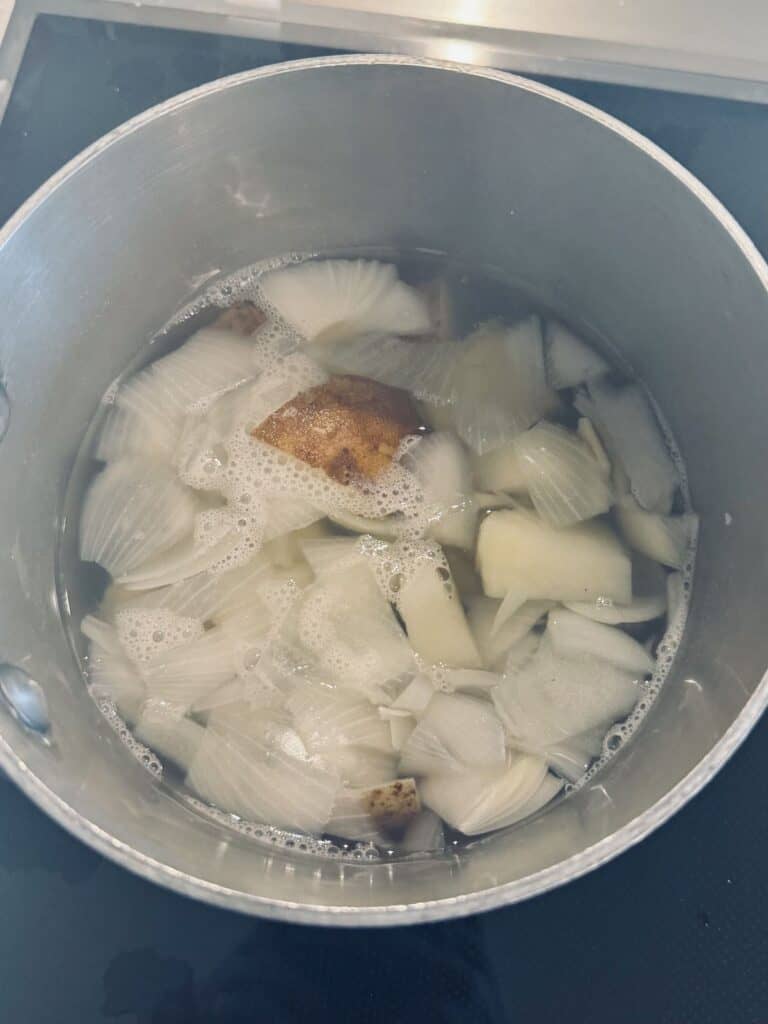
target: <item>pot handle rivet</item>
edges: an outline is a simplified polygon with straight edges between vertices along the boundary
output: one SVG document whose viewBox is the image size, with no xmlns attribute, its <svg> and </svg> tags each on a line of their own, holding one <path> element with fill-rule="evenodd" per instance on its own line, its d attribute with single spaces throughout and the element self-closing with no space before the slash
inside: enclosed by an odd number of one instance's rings
<svg viewBox="0 0 768 1024">
<path fill-rule="evenodd" d="M 47 702 L 43 688 L 23 670 L 15 666 L 6 663 L 0 665 L 0 695 L 15 717 L 26 727 L 41 734 L 47 733 L 50 728 L 50 721 Z"/>
</svg>

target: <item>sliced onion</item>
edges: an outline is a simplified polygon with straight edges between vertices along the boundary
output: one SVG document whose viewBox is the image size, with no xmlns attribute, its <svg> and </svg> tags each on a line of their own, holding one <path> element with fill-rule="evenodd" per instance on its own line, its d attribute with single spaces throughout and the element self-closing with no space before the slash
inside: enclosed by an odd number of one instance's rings
<svg viewBox="0 0 768 1024">
<path fill-rule="evenodd" d="M 91 691 L 95 697 L 107 698 L 112 701 L 127 724 L 132 725 L 137 719 L 146 697 L 146 689 L 143 681 L 135 668 L 123 653 L 114 650 L 111 642 L 108 647 L 93 639 L 90 644 L 87 670 Z"/>
<path fill-rule="evenodd" d="M 393 777 L 396 772 L 396 761 L 394 753 L 388 754 L 366 747 L 345 746 L 326 750 L 318 757 L 318 762 L 337 775 L 345 786 L 360 787 L 375 786 Z"/>
<path fill-rule="evenodd" d="M 429 330 L 430 322 L 426 304 L 417 292 L 399 280 L 394 266 L 374 261 L 356 260 L 311 261 L 273 271 L 260 279 L 261 292 L 277 311 L 309 341 L 335 342 L 358 335 L 382 331 L 404 335 L 425 333 Z"/>
<path fill-rule="evenodd" d="M 698 517 L 691 513 L 675 516 L 664 516 L 646 512 L 631 498 L 626 498 L 616 507 L 616 518 L 623 537 L 631 547 L 655 561 L 675 569 L 682 569 L 690 558 L 696 538 L 698 526 Z"/>
<path fill-rule="evenodd" d="M 603 736 L 602 730 L 594 730 L 589 732 L 556 742 L 545 748 L 534 752 L 539 753 L 546 758 L 553 771 L 566 780 L 573 783 L 579 780 L 587 770 L 594 758 L 601 753 Z"/>
<path fill-rule="evenodd" d="M 346 530 L 359 534 L 366 534 L 386 540 L 395 540 L 401 535 L 404 523 L 403 519 L 396 514 L 376 519 L 355 514 L 341 510 L 328 515 L 331 521 Z"/>
<path fill-rule="evenodd" d="M 577 424 L 577 433 L 579 437 L 590 450 L 592 454 L 599 466 L 603 471 L 606 477 L 611 477 L 612 471 L 611 463 L 597 432 L 589 419 L 585 417 L 579 417 Z"/>
<path fill-rule="evenodd" d="M 524 592 L 532 599 L 549 599 L 557 601 L 586 601 L 606 597 L 623 604 L 631 602 L 631 563 L 621 544 L 606 525 L 596 522 L 581 523 L 564 529 L 557 529 L 543 522 L 536 516 L 523 510 L 493 512 L 484 519 L 480 527 L 477 558 L 486 595 L 502 599 L 512 588 Z"/>
<path fill-rule="evenodd" d="M 213 804 L 249 820 L 279 827 L 317 833 L 322 832 L 328 823 L 339 786 L 338 776 L 324 770 L 302 755 L 300 741 L 281 723 L 266 725 L 262 733 L 247 738 L 211 725 L 207 728 L 188 772 L 187 782 L 199 795 Z"/>
<path fill-rule="evenodd" d="M 477 512 L 473 502 L 470 467 L 464 446 L 451 434 L 438 432 L 423 437 L 409 449 L 401 462 L 404 467 L 414 473 L 421 487 L 431 523 L 429 532 L 439 543 L 470 550 L 473 546 L 476 529 Z"/>
<path fill-rule="evenodd" d="M 618 625 L 626 623 L 634 623 L 650 621 L 664 615 L 667 605 L 666 594 L 660 594 L 638 597 L 634 597 L 631 603 L 627 605 L 617 604 L 607 599 L 598 598 L 596 602 L 566 602 L 566 607 L 579 615 L 607 625 Z"/>
<path fill-rule="evenodd" d="M 591 656 L 608 662 L 628 673 L 645 675 L 653 672 L 655 662 L 642 645 L 626 633 L 614 626 L 606 625 L 581 616 L 567 608 L 549 612 L 547 635 L 556 654 L 566 658 L 572 657 Z"/>
<path fill-rule="evenodd" d="M 143 672 L 149 695 L 154 698 L 188 707 L 233 677 L 237 668 L 229 639 L 219 627 L 208 631 L 200 638 L 189 643 L 163 652 L 146 665 Z"/>
<path fill-rule="evenodd" d="M 97 645 L 102 651 L 117 655 L 124 656 L 125 652 L 119 638 L 117 631 L 114 626 L 92 615 L 87 615 L 82 620 L 80 628 L 83 635 Z"/>
<path fill-rule="evenodd" d="M 505 743 L 503 726 L 491 704 L 484 700 L 459 694 L 436 693 L 421 719 L 420 726 L 431 728 L 455 757 L 466 764 L 475 767 L 491 767 L 504 763 Z"/>
<path fill-rule="evenodd" d="M 468 616 L 478 648 L 482 655 L 484 663 L 489 669 L 500 669 L 504 664 L 510 650 L 520 643 L 533 627 L 553 606 L 552 601 L 526 601 L 514 615 L 494 631 L 494 626 L 500 606 L 500 602 L 487 597 L 478 597 L 471 600 Z"/>
<path fill-rule="evenodd" d="M 544 329 L 547 369 L 550 386 L 556 389 L 572 388 L 599 377 L 609 370 L 608 364 L 595 350 L 559 321 L 548 320 Z"/>
<path fill-rule="evenodd" d="M 124 608 L 115 614 L 115 627 L 124 651 L 133 662 L 139 666 L 148 663 L 165 652 L 198 639 L 203 633 L 203 623 L 199 619 L 179 615 L 164 608 Z"/>
<path fill-rule="evenodd" d="M 541 643 L 535 655 L 506 677 L 492 695 L 495 705 L 514 743 L 536 749 L 543 749 L 565 738 L 577 735 L 599 727 L 606 727 L 629 713 L 641 692 L 634 675 L 626 672 L 607 662 L 591 657 L 559 658 L 548 643 Z"/>
<path fill-rule="evenodd" d="M 247 564 L 260 549 L 263 539 L 267 509 L 264 503 L 256 502 L 245 507 L 223 506 L 204 509 L 195 516 L 194 533 L 191 537 L 144 563 L 138 568 L 119 577 L 117 581 L 129 589 L 148 589 L 174 584 L 207 571 L 214 573 Z"/>
<path fill-rule="evenodd" d="M 381 695 L 384 684 L 397 678 L 414 667 L 413 652 L 389 604 L 382 594 L 367 564 L 363 563 L 325 574 L 305 592 L 299 611 L 299 633 L 301 641 L 336 682 L 362 691 L 373 699 Z"/>
<path fill-rule="evenodd" d="M 307 540 L 301 543 L 302 553 L 318 579 L 327 578 L 352 566 L 362 564 L 363 556 L 357 537 L 327 537 Z"/>
<path fill-rule="evenodd" d="M 527 485 L 519 452 L 513 441 L 473 458 L 473 466 L 475 485 L 480 491 L 495 492 L 506 492 L 516 494 L 527 494 Z"/>
<path fill-rule="evenodd" d="M 457 342 L 405 341 L 397 337 L 369 336 L 335 347 L 326 354 L 326 365 L 335 371 L 366 377 L 384 384 L 406 390 L 415 397 L 434 406 L 434 411 L 444 424 L 440 429 L 452 429 L 454 425 L 451 404 L 454 400 L 453 373 L 460 347 Z M 431 415 L 428 422 L 433 425 Z"/>
<path fill-rule="evenodd" d="M 605 382 L 595 381 L 590 386 L 588 395 L 580 394 L 575 399 L 576 408 L 593 422 L 610 453 L 619 461 L 629 477 L 633 494 L 644 509 L 665 514 L 670 511 L 674 493 L 680 482 L 678 473 L 654 413 L 645 394 L 636 386 L 617 388 Z"/>
<path fill-rule="evenodd" d="M 546 761 L 533 755 L 512 755 L 510 765 L 499 770 L 466 772 L 461 778 L 435 776 L 424 780 L 420 788 L 423 802 L 452 826 L 467 835 L 475 835 L 511 824 L 530 803 L 546 778 Z"/>
<path fill-rule="evenodd" d="M 478 695 L 487 695 L 494 686 L 498 685 L 500 678 L 497 673 L 478 669 L 446 669 L 443 674 L 445 685 L 451 692 L 456 691 Z"/>
<path fill-rule="evenodd" d="M 159 463 L 137 458 L 126 458 L 107 466 L 93 481 L 84 501 L 80 525 L 80 552 L 83 560 L 98 562 L 114 576 L 121 576 L 171 548 L 192 533 L 196 508 L 194 495 L 179 483 L 172 474 Z"/>
<path fill-rule="evenodd" d="M 136 737 L 161 757 L 169 758 L 186 772 L 196 753 L 204 733 L 204 728 L 184 715 L 179 710 L 168 704 L 150 700 L 145 703 L 134 730 Z"/>
<path fill-rule="evenodd" d="M 419 777 L 448 775 L 459 777 L 467 770 L 460 760 L 454 756 L 443 741 L 431 727 L 420 723 L 412 731 L 401 749 L 400 771 Z"/>
<path fill-rule="evenodd" d="M 564 527 L 606 512 L 613 503 L 613 493 L 607 476 L 586 445 L 563 428 L 546 422 L 541 422 L 518 437 L 515 444 L 527 490 L 537 511 L 543 520 L 553 526 Z"/>
<path fill-rule="evenodd" d="M 301 686 L 288 700 L 287 706 L 293 715 L 295 726 L 310 751 L 319 753 L 345 747 L 362 747 L 388 754 L 392 753 L 389 726 L 379 715 L 375 707 L 355 694 L 322 687 Z"/>
<path fill-rule="evenodd" d="M 475 504 L 479 510 L 513 509 L 524 507 L 520 501 L 508 494 L 495 492 L 475 491 L 474 496 Z"/>
<path fill-rule="evenodd" d="M 390 737 L 391 743 L 395 752 L 401 752 L 409 737 L 416 727 L 416 721 L 411 715 L 405 716 L 397 716 L 389 719 Z"/>
<path fill-rule="evenodd" d="M 211 401 L 253 377 L 254 373 L 253 356 L 254 350 L 252 341 L 227 331 L 213 327 L 207 327 L 198 331 L 178 349 L 153 364 L 153 372 L 176 392 L 178 402 L 185 412 L 205 412 Z"/>
<path fill-rule="evenodd" d="M 163 377 L 155 372 L 154 367 L 149 367 L 121 384 L 114 405 L 109 411 L 100 432 L 94 454 L 96 458 L 106 461 L 116 461 L 127 456 L 150 456 L 167 463 L 173 462 L 184 419 L 184 408 L 177 390 Z"/>
<path fill-rule="evenodd" d="M 390 706 L 392 710 L 403 710 L 418 716 L 424 711 L 435 693 L 435 688 L 427 677 L 422 674 L 414 678 Z"/>
<path fill-rule="evenodd" d="M 535 316 L 510 327 L 488 324 L 478 329 L 461 344 L 452 377 L 454 396 L 453 414 L 456 432 L 477 455 L 503 446 L 542 417 L 551 406 L 552 397 L 546 384 L 540 322 Z"/>
</svg>

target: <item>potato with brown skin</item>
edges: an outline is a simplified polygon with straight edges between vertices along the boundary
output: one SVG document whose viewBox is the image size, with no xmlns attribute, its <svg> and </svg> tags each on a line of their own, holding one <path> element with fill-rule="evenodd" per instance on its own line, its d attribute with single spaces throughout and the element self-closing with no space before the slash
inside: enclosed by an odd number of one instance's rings
<svg viewBox="0 0 768 1024">
<path fill-rule="evenodd" d="M 410 822 L 422 809 L 414 778 L 405 778 L 396 780 L 370 790 L 364 794 L 362 802 L 364 808 L 382 832 L 386 834 L 395 834 L 405 829 Z"/>
<path fill-rule="evenodd" d="M 306 390 L 284 405 L 251 431 L 252 436 L 316 468 L 322 469 L 334 480 L 347 486 L 355 477 L 374 479 L 388 468 L 403 438 L 420 430 L 422 424 L 407 393 L 362 377 L 337 375 L 329 377 L 325 383 Z"/>
<path fill-rule="evenodd" d="M 266 314 L 251 301 L 241 301 L 221 311 L 211 326 L 229 331 L 245 337 L 249 336 L 256 332 L 267 320 Z"/>
</svg>

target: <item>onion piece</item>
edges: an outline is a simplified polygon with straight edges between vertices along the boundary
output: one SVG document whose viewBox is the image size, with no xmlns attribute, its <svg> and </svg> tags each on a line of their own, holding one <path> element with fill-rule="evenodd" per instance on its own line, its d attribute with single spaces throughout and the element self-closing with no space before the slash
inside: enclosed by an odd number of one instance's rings
<svg viewBox="0 0 768 1024">
<path fill-rule="evenodd" d="M 481 491 L 494 492 L 498 491 L 519 494 L 527 494 L 527 485 L 519 452 L 513 441 L 480 455 L 475 455 L 473 459 L 473 468 L 475 485 Z"/>
<path fill-rule="evenodd" d="M 404 524 L 404 519 L 396 514 L 377 519 L 358 515 L 340 510 L 329 514 L 328 518 L 342 528 L 357 534 L 366 534 L 386 540 L 395 540 L 401 535 Z"/>
<path fill-rule="evenodd" d="M 389 725 L 380 716 L 376 708 L 353 693 L 321 687 L 312 687 L 308 685 L 299 687 L 288 699 L 286 706 L 293 715 L 295 727 L 309 750 L 316 754 L 344 747 L 362 747 L 388 754 L 392 753 Z"/>
<path fill-rule="evenodd" d="M 427 677 L 423 675 L 419 675 L 412 680 L 390 706 L 393 711 L 400 710 L 411 712 L 418 717 L 426 708 L 435 693 L 435 688 Z"/>
<path fill-rule="evenodd" d="M 551 406 L 553 398 L 546 384 L 540 322 L 535 316 L 509 327 L 489 324 L 480 327 L 461 344 L 451 378 L 454 393 L 453 414 L 456 432 L 478 456 L 503 446 L 542 417 Z"/>
<path fill-rule="evenodd" d="M 613 493 L 607 476 L 586 445 L 563 428 L 546 422 L 541 422 L 519 436 L 515 444 L 527 490 L 537 511 L 543 520 L 553 526 L 564 527 L 606 512 L 613 504 Z"/>
<path fill-rule="evenodd" d="M 503 764 L 505 756 L 505 743 L 503 726 L 491 704 L 484 700 L 458 694 L 435 693 L 420 721 L 420 727 L 430 728 L 458 760 L 473 767 L 491 767 Z"/>
<path fill-rule="evenodd" d="M 337 346 L 324 355 L 326 364 L 331 370 L 369 378 L 390 386 L 406 390 L 417 399 L 435 406 L 437 416 L 445 419 L 445 426 L 438 429 L 453 429 L 452 411 L 449 405 L 453 400 L 453 373 L 460 346 L 457 342 L 405 341 L 398 337 L 370 336 Z M 432 417 L 427 417 L 432 426 Z"/>
<path fill-rule="evenodd" d="M 544 331 L 547 371 L 550 386 L 556 389 L 573 388 L 600 376 L 608 371 L 609 367 L 605 360 L 590 346 L 563 324 L 557 321 L 549 320 L 545 324 Z"/>
<path fill-rule="evenodd" d="M 460 777 L 467 770 L 465 765 L 452 753 L 433 729 L 420 723 L 412 731 L 401 749 L 400 770 L 417 777 L 450 775 L 454 777 Z"/>
<path fill-rule="evenodd" d="M 427 778 L 421 784 L 420 789 L 423 802 L 452 826 L 467 835 L 476 835 L 513 823 L 538 792 L 547 774 L 546 762 L 542 758 L 526 754 L 511 755 L 509 766 L 493 771 L 469 771 L 459 778 L 448 776 Z"/>
<path fill-rule="evenodd" d="M 245 737 L 214 725 L 207 728 L 187 774 L 187 784 L 205 800 L 251 821 L 313 833 L 321 833 L 328 823 L 339 786 L 338 776 L 321 769 L 303 754 L 298 736 L 278 720 L 266 718 L 261 732 Z"/>
<path fill-rule="evenodd" d="M 150 367 L 121 383 L 113 405 L 108 412 L 98 438 L 94 453 L 97 459 L 110 462 L 132 455 L 153 457 L 165 463 L 173 462 L 185 413 L 181 398 L 172 384 Z"/>
<path fill-rule="evenodd" d="M 477 559 L 486 595 L 502 599 L 514 587 L 526 593 L 530 599 L 549 599 L 557 601 L 586 601 L 604 596 L 624 605 L 631 601 L 631 563 L 621 544 L 606 525 L 596 522 L 582 523 L 562 529 L 557 529 L 543 522 L 533 514 L 522 510 L 492 512 L 482 521 L 479 533 Z"/>
<path fill-rule="evenodd" d="M 204 728 L 184 715 L 182 711 L 166 703 L 150 700 L 145 703 L 134 729 L 135 736 L 162 758 L 168 758 L 180 767 L 186 772 L 196 753 L 204 733 Z"/>
<path fill-rule="evenodd" d="M 363 562 L 332 572 L 326 572 L 305 591 L 299 610 L 299 635 L 302 642 L 335 681 L 360 690 L 373 699 L 382 695 L 382 686 L 414 668 L 413 652 L 389 604 L 382 594 L 368 565 Z"/>
<path fill-rule="evenodd" d="M 80 629 L 84 636 L 97 645 L 104 652 L 125 657 L 125 652 L 114 625 L 108 623 L 92 615 L 86 615 L 81 622 Z"/>
<path fill-rule="evenodd" d="M 259 282 L 262 293 L 284 319 L 291 323 L 307 341 L 335 342 L 363 334 L 384 331 L 402 335 L 421 334 L 429 331 L 430 321 L 426 303 L 416 291 L 400 281 L 394 266 L 375 261 L 327 259 L 320 261 L 310 261 L 276 270 L 261 277 Z"/>
<path fill-rule="evenodd" d="M 252 502 L 245 506 L 221 506 L 203 509 L 195 518 L 193 536 L 149 560 L 133 571 L 118 577 L 118 582 L 130 589 L 148 589 L 174 584 L 206 571 L 214 573 L 247 564 L 262 545 L 268 508 L 262 502 Z"/>
<path fill-rule="evenodd" d="M 472 496 L 471 475 L 466 450 L 453 434 L 437 432 L 420 438 L 407 452 L 400 463 L 415 475 L 421 487 L 430 523 L 429 533 L 440 543 L 470 550 L 473 546 L 476 528 L 477 513 Z"/>
<path fill-rule="evenodd" d="M 196 507 L 194 495 L 179 483 L 165 467 L 148 459 L 125 458 L 106 467 L 92 482 L 83 505 L 80 524 L 80 552 L 82 560 L 97 562 L 115 577 L 119 577 L 143 564 L 153 557 L 170 549 L 192 532 Z"/>
<path fill-rule="evenodd" d="M 98 698 L 106 698 L 112 701 L 120 714 L 127 724 L 132 725 L 137 719 L 146 697 L 146 689 L 144 683 L 136 669 L 122 652 L 116 651 L 111 643 L 104 647 L 99 641 L 92 639 L 89 648 L 87 671 L 91 693 Z"/>
<path fill-rule="evenodd" d="M 150 697 L 187 707 L 226 682 L 234 676 L 237 668 L 230 640 L 219 626 L 204 633 L 202 637 L 191 642 L 162 652 L 143 668 L 143 673 Z"/>
<path fill-rule="evenodd" d="M 474 494 L 474 500 L 477 507 L 480 510 L 515 509 L 521 507 L 521 503 L 513 497 L 508 494 L 493 492 L 476 491 Z"/>
<path fill-rule="evenodd" d="M 477 645 L 487 669 L 500 669 L 505 662 L 509 651 L 518 644 L 553 606 L 553 602 L 539 600 L 525 602 L 515 614 L 494 631 L 494 626 L 501 603 L 485 596 L 471 599 L 468 615 L 469 622 Z"/>
<path fill-rule="evenodd" d="M 603 735 L 602 730 L 594 730 L 556 742 L 543 749 L 531 751 L 540 754 L 546 758 L 552 770 L 569 782 L 575 783 L 585 774 L 594 758 L 600 754 L 602 749 Z"/>
<path fill-rule="evenodd" d="M 566 602 L 565 607 L 581 616 L 591 619 L 596 622 L 614 626 L 627 623 L 636 623 L 650 621 L 664 615 L 667 605 L 667 599 L 664 593 L 646 596 L 634 597 L 631 603 L 627 605 L 617 604 L 607 599 L 599 598 L 594 602 Z"/>
<path fill-rule="evenodd" d="M 619 461 L 629 477 L 632 493 L 644 509 L 665 514 L 671 510 L 674 492 L 680 483 L 679 476 L 654 412 L 644 392 L 637 386 L 616 388 L 605 382 L 596 381 L 590 384 L 588 395 L 578 394 L 574 403 L 579 412 L 594 423 L 602 440 L 615 460 Z"/>
<path fill-rule="evenodd" d="M 402 751 L 403 747 L 411 734 L 416 727 L 415 719 L 411 716 L 398 716 L 389 718 L 390 738 L 393 749 L 397 752 Z"/>
<path fill-rule="evenodd" d="M 664 516 L 647 512 L 631 497 L 627 497 L 616 507 L 616 518 L 622 535 L 631 547 L 655 561 L 674 569 L 682 569 L 691 557 L 698 529 L 698 517 L 691 513 L 674 516 Z"/>
<path fill-rule="evenodd" d="M 254 347 L 252 341 L 225 330 L 213 327 L 205 327 L 194 334 L 179 348 L 154 363 L 152 367 L 154 373 L 176 392 L 178 402 L 185 412 L 204 413 L 214 399 L 231 390 L 254 376 Z"/>
<path fill-rule="evenodd" d="M 643 646 L 626 633 L 616 627 L 597 622 L 566 609 L 562 609 L 549 612 L 546 634 L 556 654 L 565 658 L 572 657 L 591 656 L 608 662 L 628 673 L 645 675 L 653 673 L 655 663 Z"/>
<path fill-rule="evenodd" d="M 443 674 L 445 685 L 451 691 L 467 692 L 473 695 L 487 695 L 494 686 L 498 685 L 500 678 L 497 673 L 480 669 L 446 669 Z"/>
<path fill-rule="evenodd" d="M 524 748 L 540 750 L 560 741 L 615 722 L 630 712 L 642 691 L 634 676 L 607 662 L 591 657 L 559 658 L 548 643 L 542 641 L 536 653 L 519 668 L 508 674 L 492 693 L 494 704 L 507 729 L 513 743 Z"/>
<path fill-rule="evenodd" d="M 579 417 L 577 424 L 577 433 L 579 437 L 590 450 L 597 463 L 607 478 L 611 477 L 612 471 L 611 463 L 597 432 L 589 419 L 585 417 Z"/>
</svg>

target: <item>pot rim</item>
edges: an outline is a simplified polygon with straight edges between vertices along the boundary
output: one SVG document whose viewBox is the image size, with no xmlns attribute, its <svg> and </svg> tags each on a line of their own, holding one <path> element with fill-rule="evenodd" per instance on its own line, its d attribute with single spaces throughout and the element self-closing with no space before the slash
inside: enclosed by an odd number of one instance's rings
<svg viewBox="0 0 768 1024">
<path fill-rule="evenodd" d="M 731 726 L 695 768 L 650 808 L 608 837 L 561 862 L 517 880 L 459 896 L 382 907 L 328 906 L 298 903 L 244 893 L 192 876 L 143 854 L 91 822 L 39 780 L 0 736 L 0 767 L 38 807 L 78 839 L 133 873 L 180 893 L 222 907 L 270 919 L 296 923 L 342 926 L 390 926 L 455 918 L 511 904 L 548 891 L 588 873 L 628 849 L 653 832 L 702 789 L 740 746 L 768 705 L 768 671 Z M 676 160 L 638 132 L 607 113 L 551 87 L 506 72 L 443 61 L 388 54 L 353 54 L 284 62 L 225 77 L 179 95 L 146 110 L 90 145 L 66 164 L 25 201 L 0 232 L 0 248 L 6 244 L 23 222 L 71 177 L 118 140 L 141 129 L 145 124 L 205 97 L 260 79 L 309 70 L 360 65 L 426 68 L 498 82 L 546 98 L 602 125 L 654 160 L 696 196 L 729 236 L 768 292 L 768 266 L 747 234 L 715 196 Z"/>
</svg>

